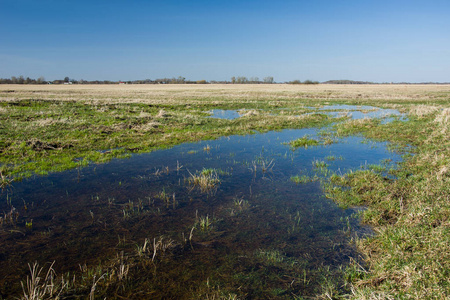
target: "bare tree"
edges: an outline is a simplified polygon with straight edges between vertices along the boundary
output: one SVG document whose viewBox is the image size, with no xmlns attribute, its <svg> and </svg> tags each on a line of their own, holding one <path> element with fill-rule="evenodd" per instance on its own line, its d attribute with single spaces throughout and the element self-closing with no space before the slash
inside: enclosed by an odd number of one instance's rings
<svg viewBox="0 0 450 300">
<path fill-rule="evenodd" d="M 274 82 L 274 78 L 272 76 L 268 76 L 264 78 L 263 81 L 264 83 L 273 84 Z"/>
</svg>

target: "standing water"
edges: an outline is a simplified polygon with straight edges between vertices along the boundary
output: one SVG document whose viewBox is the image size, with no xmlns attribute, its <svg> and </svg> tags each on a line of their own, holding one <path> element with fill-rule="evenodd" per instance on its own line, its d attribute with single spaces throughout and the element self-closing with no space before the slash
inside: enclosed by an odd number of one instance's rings
<svg viewBox="0 0 450 300">
<path fill-rule="evenodd" d="M 360 259 L 351 239 L 356 235 L 370 234 L 370 229 L 360 226 L 355 209 L 341 209 L 324 196 L 319 179 L 296 184 L 290 179 L 295 175 L 322 178 L 333 171 L 339 174 L 388 159 L 395 163 L 400 156 L 387 151 L 384 143 L 367 143 L 357 137 L 342 138 L 333 144 L 293 149 L 287 142 L 306 136 L 313 137 L 318 133 L 314 128 L 221 138 L 217 140 L 179 145 L 171 149 L 133 156 L 129 159 L 119 160 L 18 182 L 1 193 L 2 226 L 0 233 L 1 248 L 0 253 L 1 295 L 5 297 L 21 294 L 20 283 L 30 273 L 28 263 L 38 262 L 44 268 L 42 278 L 51 262 L 57 275 L 67 281 L 63 294 L 84 298 L 95 290 L 95 296 L 111 298 L 117 297 L 166 299 L 228 297 L 232 299 L 294 298 L 323 292 L 325 287 L 334 285 L 336 290 L 341 288 L 342 268 L 353 259 Z"/>
</svg>

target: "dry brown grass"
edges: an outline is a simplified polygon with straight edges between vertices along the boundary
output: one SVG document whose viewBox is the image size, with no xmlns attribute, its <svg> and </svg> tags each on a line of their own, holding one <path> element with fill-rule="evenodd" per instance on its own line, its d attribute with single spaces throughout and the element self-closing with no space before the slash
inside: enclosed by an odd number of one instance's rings
<svg viewBox="0 0 450 300">
<path fill-rule="evenodd" d="M 436 100 L 443 94 L 450 92 L 450 85 L 330 85 L 326 84 L 318 85 L 297 85 L 275 84 L 270 85 L 256 84 L 242 85 L 224 84 L 190 85 L 184 85 L 58 85 L 0 85 L 0 101 L 11 101 L 25 99 L 85 100 L 93 103 L 104 102 L 122 103 L 126 102 L 153 103 L 151 104 L 181 102 L 195 104 L 198 100 L 207 98 L 241 100 L 274 100 L 276 105 L 276 100 L 305 99 L 335 100 L 340 99 L 357 99 L 363 102 L 370 100 L 382 100 L 386 102 L 394 100 L 405 100 L 422 102 L 426 100 Z"/>
<path fill-rule="evenodd" d="M 450 108 L 446 108 L 442 110 L 441 113 L 436 116 L 435 121 L 436 122 L 440 124 L 442 126 L 448 126 L 450 123 Z"/>
<path fill-rule="evenodd" d="M 412 114 L 419 117 L 424 117 L 436 112 L 439 108 L 435 106 L 431 105 L 418 105 L 410 108 L 410 114 Z"/>
</svg>

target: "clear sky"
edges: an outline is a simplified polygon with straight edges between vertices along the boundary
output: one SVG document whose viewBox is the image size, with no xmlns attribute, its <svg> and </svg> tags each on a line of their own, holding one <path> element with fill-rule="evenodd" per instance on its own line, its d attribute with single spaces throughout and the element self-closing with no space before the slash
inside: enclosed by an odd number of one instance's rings
<svg viewBox="0 0 450 300">
<path fill-rule="evenodd" d="M 450 82 L 450 0 L 405 1 L 387 0 L 315 0 L 260 1 L 230 0 L 225 1 L 203 0 L 178 1 L 108 0 L 75 1 L 25 0 L 0 0 L 0 77 L 22 76 L 34 78 L 43 76 L 48 80 L 69 78 L 91 80 L 118 80 L 151 79 L 182 76 L 192 80 L 230 80 L 231 76 L 260 77 L 273 76 L 275 81 L 348 79 L 381 82 L 401 81 L 418 82 L 431 81 Z"/>
</svg>

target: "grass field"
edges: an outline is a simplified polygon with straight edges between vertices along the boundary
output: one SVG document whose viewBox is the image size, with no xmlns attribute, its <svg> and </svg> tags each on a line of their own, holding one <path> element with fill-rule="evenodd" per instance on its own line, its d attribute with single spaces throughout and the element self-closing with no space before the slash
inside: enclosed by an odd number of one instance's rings
<svg viewBox="0 0 450 300">
<path fill-rule="evenodd" d="M 1 162 L 15 166 L 1 169 L 3 176 L 28 176 L 33 173 L 42 173 L 74 167 L 85 164 L 89 161 L 99 162 L 126 155 L 132 152 L 144 152 L 189 141 L 215 138 L 222 135 L 241 134 L 276 129 L 324 125 L 327 121 L 324 116 L 306 114 L 314 107 L 335 103 L 378 106 L 398 109 L 404 112 L 411 111 L 416 114 L 423 114 L 440 106 L 446 106 L 449 86 L 383 85 L 360 86 L 330 85 L 297 86 L 293 85 L 104 85 L 43 85 L 28 86 L 22 85 L 1 85 L 0 90 L 0 114 L 2 139 L 0 146 L 2 153 Z M 250 113 L 232 122 L 205 118 L 211 109 L 247 109 Z"/>
<path fill-rule="evenodd" d="M 405 99 L 408 103 L 425 104 L 445 104 L 449 90 L 449 85 L 288 85 L 284 84 L 256 85 L 249 84 L 243 85 L 236 84 L 220 85 L 172 85 L 0 85 L 1 101 L 9 101 L 21 99 L 66 100 L 82 100 L 94 103 L 121 103 L 128 102 L 148 104 L 180 105 L 185 104 L 203 104 L 206 99 L 213 106 L 223 105 L 225 101 L 230 101 L 235 104 L 241 103 L 246 100 L 250 103 L 272 106 L 278 106 L 288 100 L 311 100 L 329 101 L 338 100 L 354 103 L 369 103 L 374 104 L 373 100 L 382 103 L 405 103 Z M 272 100 L 281 101 L 281 103 L 271 103 Z"/>
<path fill-rule="evenodd" d="M 407 115 L 407 121 L 397 120 L 386 124 L 374 119 L 350 120 L 343 116 L 329 134 L 335 136 L 362 135 L 370 139 L 390 142 L 391 149 L 404 153 L 403 161 L 397 169 L 376 168 L 331 176 L 329 182 L 323 183 L 327 196 L 343 206 L 366 206 L 362 219 L 374 228 L 377 235 L 356 241 L 368 267 L 363 267 L 356 263 L 347 270 L 349 295 L 318 295 L 324 299 L 346 297 L 357 299 L 446 299 L 450 296 L 450 86 L 446 85 L 121 85 L 94 86 L 90 85 L 0 85 L 0 171 L 2 188 L 12 181 L 24 177 L 104 162 L 116 157 L 126 157 L 134 153 L 170 147 L 184 142 L 214 139 L 221 136 L 259 132 L 289 128 L 323 127 L 337 121 L 324 114 L 310 114 L 318 107 L 333 104 L 364 105 L 386 108 L 394 108 Z M 225 109 L 242 110 L 242 117 L 232 120 L 207 118 L 211 109 Z"/>
</svg>

